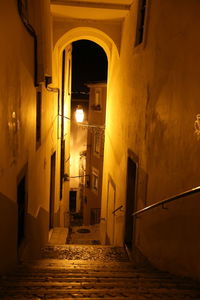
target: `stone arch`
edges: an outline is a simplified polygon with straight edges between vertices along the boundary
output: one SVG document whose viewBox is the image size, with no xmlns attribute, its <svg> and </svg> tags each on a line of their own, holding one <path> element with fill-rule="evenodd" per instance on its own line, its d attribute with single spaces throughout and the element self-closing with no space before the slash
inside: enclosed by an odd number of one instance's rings
<svg viewBox="0 0 200 300">
<path fill-rule="evenodd" d="M 62 35 L 56 43 L 53 52 L 53 77 L 53 85 L 58 85 L 58 73 L 60 58 L 60 56 L 63 50 L 69 45 L 73 42 L 79 40 L 84 39 L 92 41 L 96 43 L 103 48 L 107 56 L 108 62 L 108 82 L 109 80 L 109 69 L 111 64 L 111 60 L 113 56 L 113 55 L 118 58 L 119 58 L 119 49 L 116 45 L 112 38 L 109 36 L 104 32 L 98 29 L 91 27 L 77 27 L 67 31 L 66 33 Z"/>
<path fill-rule="evenodd" d="M 107 55 L 108 61 L 110 60 L 113 50 L 119 57 L 119 50 L 115 43 L 107 34 L 100 30 L 95 28 L 89 27 L 78 27 L 70 30 L 65 33 L 57 42 L 55 46 L 54 51 L 58 51 L 59 52 L 63 50 L 67 45 L 75 41 L 82 39 L 90 40 L 96 43 L 102 47 Z"/>
</svg>

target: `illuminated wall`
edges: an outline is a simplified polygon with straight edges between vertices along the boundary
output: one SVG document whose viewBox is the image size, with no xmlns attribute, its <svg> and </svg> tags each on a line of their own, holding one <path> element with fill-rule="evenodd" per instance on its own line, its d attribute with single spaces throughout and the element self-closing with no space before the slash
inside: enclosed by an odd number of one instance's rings
<svg viewBox="0 0 200 300">
<path fill-rule="evenodd" d="M 143 208 L 155 202 L 198 185 L 199 171 L 199 109 L 199 58 L 198 54 L 200 45 L 197 37 L 200 25 L 199 10 L 199 1 L 193 0 L 189 2 L 185 0 L 181 1 L 138 1 L 133 1 L 130 9 L 119 19 L 104 20 L 103 15 L 96 21 L 79 16 L 76 20 L 76 14 L 71 18 L 55 16 L 53 21 L 55 53 L 60 47 L 79 39 L 84 38 L 97 42 L 103 47 L 108 57 L 109 66 L 108 71 L 108 80 L 103 183 L 102 197 L 101 228 L 101 241 L 104 243 L 108 241 L 117 245 L 123 245 L 125 226 L 127 168 L 128 152 L 138 165 L 137 173 L 135 209 Z M 176 272 L 200 278 L 200 266 L 197 262 L 199 245 L 197 230 L 200 224 L 197 214 L 199 209 L 198 196 L 174 204 L 167 210 L 158 209 L 136 221 L 135 234 L 135 244 L 156 266 Z M 113 219 L 108 208 L 109 198 L 114 203 L 111 208 L 117 208 L 122 205 L 124 210 L 118 211 Z M 145 5 L 146 10 L 145 19 L 141 13 Z"/>
<path fill-rule="evenodd" d="M 86 175 L 88 175 L 86 179 L 86 185 L 84 202 L 83 209 L 83 223 L 86 225 L 100 223 L 101 198 L 102 190 L 102 180 L 103 164 L 104 142 L 104 130 L 99 129 L 105 125 L 106 105 L 107 87 L 106 83 L 94 83 L 87 86 L 90 88 L 89 106 L 88 117 L 88 122 L 89 126 L 95 125 L 94 129 L 91 126 L 88 130 L 87 143 L 86 168 Z"/>
<path fill-rule="evenodd" d="M 87 144 L 87 128 L 81 128 L 77 123 L 75 119 L 75 112 L 77 105 L 81 105 L 84 110 L 84 122 L 87 122 L 88 118 L 88 100 L 86 99 L 72 99 L 71 120 L 72 118 L 71 125 L 71 129 L 70 152 L 70 191 L 77 191 L 76 202 L 76 211 L 80 213 L 81 206 L 81 202 L 83 199 L 84 186 L 81 184 L 85 182 L 85 178 L 77 177 L 84 175 L 86 171 L 85 160 L 86 156 Z"/>
<path fill-rule="evenodd" d="M 103 206 L 102 215 L 102 228 L 106 229 L 107 213 L 108 185 L 110 177 L 116 188 L 115 195 L 115 208 L 126 204 L 126 187 L 128 150 L 132 151 L 134 159 L 138 163 L 136 201 L 136 210 L 188 189 L 199 185 L 199 154 L 198 121 L 197 114 L 199 114 L 199 58 L 198 54 L 200 46 L 197 36 L 200 27 L 199 14 L 200 3 L 196 1 L 175 1 L 147 1 L 147 7 L 143 42 L 135 47 L 138 18 L 138 1 L 134 1 L 129 14 L 124 21 L 119 59 L 113 57 L 109 76 L 105 143 L 104 180 L 102 202 Z M 197 230 L 200 224 L 198 215 L 199 207 L 199 196 L 193 196 L 170 204 L 166 210 L 161 207 L 143 215 L 137 220 L 134 230 L 136 234 L 135 241 L 137 247 L 158 267 L 178 273 L 200 278 L 200 268 L 198 257 L 199 242 Z M 124 239 L 124 211 L 116 213 L 114 224 L 115 229 L 114 243 L 122 246 Z M 104 242 L 109 230 L 105 230 L 105 235 L 101 235 Z"/>
<path fill-rule="evenodd" d="M 48 241 L 49 221 L 50 175 L 51 156 L 56 152 L 55 171 L 55 177 L 59 178 L 59 150 L 57 143 L 58 96 L 56 92 L 50 92 L 45 86 L 45 76 L 51 76 L 51 30 L 49 1 L 28 1 L 28 6 L 23 8 L 21 18 L 17 9 L 17 1 L 10 0 L 1 2 L 1 14 L 0 21 L 1 41 L 0 54 L 2 59 L 0 73 L 0 109 L 1 113 L 0 124 L 1 129 L 0 166 L 0 237 L 1 243 L 0 254 L 1 258 L 0 265 L 0 273 L 13 266 L 17 259 L 24 259 L 37 254 L 41 246 Z M 54 225 L 59 225 L 59 186 L 56 181 L 54 192 Z M 34 33 L 37 38 L 38 45 L 37 58 L 34 54 Z M 31 30 L 31 35 L 22 21 L 26 23 L 30 22 L 35 33 Z M 20 215 L 20 207 L 24 213 Z"/>
</svg>

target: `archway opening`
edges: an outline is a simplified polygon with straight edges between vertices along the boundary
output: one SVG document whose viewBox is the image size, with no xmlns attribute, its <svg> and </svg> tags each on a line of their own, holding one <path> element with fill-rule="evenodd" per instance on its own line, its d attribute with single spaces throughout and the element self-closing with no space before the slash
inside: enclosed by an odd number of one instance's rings
<svg viewBox="0 0 200 300">
<path fill-rule="evenodd" d="M 75 209 L 70 212 L 70 228 L 71 233 L 68 241 L 72 244 L 82 243 L 89 244 L 99 244 L 99 227 L 101 211 L 102 178 L 103 172 L 104 131 L 99 129 L 105 126 L 108 63 L 107 56 L 103 48 L 93 41 L 83 39 L 72 43 L 72 82 L 71 105 L 71 116 L 70 163 L 70 195 L 76 194 L 76 199 L 69 197 L 69 207 L 72 207 L 71 202 L 76 202 Z M 75 123 L 75 113 L 77 106 L 82 107 L 84 111 L 84 120 L 82 124 Z"/>
</svg>

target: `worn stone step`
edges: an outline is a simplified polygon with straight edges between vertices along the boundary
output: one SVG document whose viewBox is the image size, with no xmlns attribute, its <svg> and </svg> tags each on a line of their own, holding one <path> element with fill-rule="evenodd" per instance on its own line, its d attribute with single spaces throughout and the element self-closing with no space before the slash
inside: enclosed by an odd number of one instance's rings
<svg viewBox="0 0 200 300">
<path fill-rule="evenodd" d="M 126 299 L 131 300 L 145 300 L 150 299 L 149 297 L 147 298 L 146 296 L 138 295 L 133 295 L 126 297 L 86 297 L 72 297 L 74 298 L 68 297 L 59 297 L 55 295 L 55 297 L 50 296 L 46 296 L 45 299 L 52 300 L 74 300 L 72 299 L 81 300 L 97 300 L 101 299 L 108 300 L 114 300 L 112 299 L 118 300 L 122 300 Z M 18 295 L 11 297 L 6 296 L 1 298 L 2 299 L 11 300 L 15 299 L 22 300 L 41 300 L 44 298 L 35 297 L 37 296 L 32 296 L 30 295 L 25 297 L 23 296 L 16 296 Z M 162 300 L 181 300 L 176 298 L 172 297 L 167 297 L 163 298 L 162 296 Z M 161 299 L 159 295 L 157 296 L 155 295 L 153 299 L 154 300 L 159 300 Z M 184 300 L 189 300 L 192 298 L 184 298 Z"/>
<path fill-rule="evenodd" d="M 109 300 L 113 299 L 118 300 L 126 299 L 131 300 L 145 300 L 149 299 L 156 300 L 179 300 L 200 299 L 200 290 L 199 285 L 189 280 L 177 277 L 155 269 L 148 265 L 138 268 L 131 263 L 126 261 L 120 261 L 124 256 L 122 249 L 118 249 L 115 247 L 95 247 L 89 248 L 89 253 L 84 254 L 88 247 L 84 247 L 80 246 L 71 248 L 62 246 L 53 248 L 53 258 L 49 259 L 47 254 L 52 255 L 52 249 L 48 248 L 46 254 L 48 258 L 21 264 L 13 275 L 8 276 L 3 276 L 0 281 L 0 299 L 18 299 L 22 300 L 29 299 L 35 300 L 48 299 L 61 300 L 68 299 L 73 299 L 84 300 L 91 299 L 95 300 L 100 299 Z M 87 259 L 83 260 L 79 259 L 80 253 L 83 253 Z M 59 258 L 63 256 L 70 256 L 69 260 Z M 112 261 L 109 261 L 108 254 L 111 254 Z M 74 254 L 76 259 L 70 260 Z M 97 255 L 97 260 L 91 259 Z M 62 254 L 60 257 L 59 248 Z M 67 253 L 68 249 L 72 252 Z M 55 258 L 58 254 L 59 259 Z M 113 258 L 116 257 L 116 262 Z"/>
<path fill-rule="evenodd" d="M 137 281 L 141 283 L 148 282 L 151 284 L 158 282 L 164 284 L 182 286 L 187 286 L 198 287 L 200 283 L 195 283 L 191 281 L 184 279 L 170 277 L 168 276 L 164 277 L 154 276 L 151 273 L 149 277 L 145 274 L 123 273 L 119 272 L 113 273 L 114 272 L 104 273 L 93 272 L 91 273 L 66 273 L 58 274 L 55 272 L 53 273 L 45 272 L 41 273 L 32 273 L 28 274 L 24 273 L 23 274 L 19 273 L 19 274 L 9 277 L 9 281 L 25 281 L 23 282 L 30 281 L 28 282 L 35 281 L 58 281 L 65 282 L 66 280 L 71 282 L 76 281 L 89 281 L 87 282 L 99 281 L 107 282 L 109 281 L 114 282 L 118 282 L 122 281 L 125 283 L 128 281 L 133 281 L 131 282 Z M 2 281 L 6 282 L 7 278 L 6 276 Z"/>
<path fill-rule="evenodd" d="M 100 276 L 100 274 L 95 274 L 95 276 L 88 276 L 88 274 L 62 274 L 62 275 L 54 273 L 55 274 L 49 273 L 35 274 L 26 274 L 28 275 L 22 274 L 18 274 L 18 276 L 10 276 L 9 278 L 10 282 L 15 282 L 16 284 L 19 282 L 26 284 L 29 282 L 41 282 L 41 283 L 46 281 L 51 282 L 64 282 L 62 283 L 69 282 L 89 282 L 93 283 L 98 282 L 106 282 L 117 283 L 123 282 L 127 284 L 128 281 L 132 283 L 136 282 L 138 283 L 155 284 L 175 286 L 180 287 L 178 286 L 189 287 L 195 287 L 199 288 L 199 284 L 185 280 L 176 278 L 172 280 L 172 278 L 168 277 L 163 277 L 162 279 L 158 277 L 152 277 L 144 276 L 145 274 L 136 275 L 131 273 L 129 277 L 128 274 L 118 274 L 120 273 L 110 275 L 109 277 L 104 274 Z M 7 277 L 6 277 L 0 281 L 4 284 L 7 284 Z"/>
<path fill-rule="evenodd" d="M 45 281 L 41 282 L 41 281 L 36 282 L 32 281 L 17 281 L 4 283 L 4 290 L 11 288 L 13 289 L 28 288 L 50 288 L 74 289 L 78 288 L 89 289 L 108 288 L 112 289 L 117 288 L 124 288 L 125 282 L 121 280 L 117 281 L 112 281 L 108 282 L 102 281 L 98 279 L 94 279 L 93 281 L 86 281 L 83 279 L 77 282 L 71 281 L 73 282 L 59 282 Z M 157 281 L 151 282 L 140 280 L 138 281 L 132 280 L 126 282 L 126 288 L 143 288 L 152 290 L 155 289 L 159 289 L 178 290 L 180 289 L 184 291 L 194 290 L 194 287 L 182 284 L 183 285 L 176 285 L 170 282 L 166 283 L 161 282 Z M 198 287 L 197 290 L 198 292 Z"/>
<path fill-rule="evenodd" d="M 102 273 L 100 274 L 95 273 L 87 274 L 66 274 L 62 276 L 57 274 L 50 274 L 46 273 L 48 274 L 35 274 L 25 276 L 25 274 L 22 276 L 13 277 L 9 277 L 9 280 L 32 281 L 36 280 L 42 281 L 44 280 L 63 281 L 67 279 L 71 281 L 76 280 L 89 280 L 91 281 L 96 280 L 97 277 L 99 280 L 108 281 L 118 281 L 122 280 L 125 282 L 129 280 L 135 281 L 133 280 L 142 281 L 150 281 L 148 282 L 161 281 L 166 283 L 169 282 L 173 282 L 169 279 L 165 278 L 163 278 L 163 280 L 158 277 L 147 277 L 143 276 L 139 277 L 132 274 L 113 273 L 107 274 Z M 178 281 L 174 281 L 174 284 L 180 284 L 183 282 L 176 280 Z M 190 285 L 190 282 L 185 284 Z"/>
<path fill-rule="evenodd" d="M 79 261 L 70 262 L 66 260 L 57 260 L 51 259 L 53 260 L 41 260 L 30 262 L 31 263 L 22 264 L 21 268 L 26 268 L 30 267 L 31 269 L 40 268 L 53 268 L 60 269 L 64 268 L 73 269 L 86 269 L 86 270 L 91 268 L 102 269 L 127 269 L 131 270 L 135 269 L 140 271 L 145 270 L 145 268 L 141 268 L 139 269 L 134 267 L 130 262 L 118 263 L 111 263 L 105 262 L 105 264 L 102 264 L 102 262 L 89 261 L 85 262 Z"/>
<path fill-rule="evenodd" d="M 109 277 L 78 277 L 71 276 L 73 277 L 68 277 L 62 276 L 64 277 L 56 276 L 45 276 L 47 275 L 39 277 L 40 276 L 29 277 L 31 276 L 27 276 L 19 277 L 21 276 L 15 277 L 9 277 L 9 282 L 20 282 L 24 283 L 29 282 L 45 282 L 43 281 L 53 282 L 100 282 L 98 281 L 105 282 L 113 282 L 111 283 L 125 282 L 123 283 L 132 282 L 149 283 L 151 284 L 159 282 L 159 283 L 171 285 L 173 285 L 195 286 L 195 285 L 190 283 L 191 282 L 173 281 L 166 279 L 161 280 L 157 278 L 134 277 Z M 6 279 L 2 280 L 3 284 L 7 283 Z M 196 284 L 197 288 L 199 284 Z"/>
<path fill-rule="evenodd" d="M 177 289 L 175 286 L 170 288 L 168 287 L 158 287 L 156 288 L 152 286 L 137 286 L 139 285 L 133 286 L 126 286 L 126 287 L 118 285 L 117 286 L 102 284 L 100 283 L 95 286 L 91 284 L 64 285 L 60 284 L 38 285 L 31 284 L 26 286 L 26 285 L 20 286 L 22 285 L 5 286 L 0 289 L 0 295 L 7 293 L 8 295 L 25 294 L 33 294 L 33 292 L 48 294 L 55 293 L 62 294 L 69 293 L 78 293 L 76 292 L 83 293 L 106 293 L 113 292 L 120 295 L 121 293 L 126 294 L 136 294 L 134 293 L 144 294 L 148 293 L 155 294 L 159 293 L 162 294 L 168 294 L 168 293 L 180 295 L 186 295 L 191 293 L 191 290 L 186 288 L 184 289 Z M 200 291 L 192 289 L 195 294 L 200 296 Z"/>
</svg>

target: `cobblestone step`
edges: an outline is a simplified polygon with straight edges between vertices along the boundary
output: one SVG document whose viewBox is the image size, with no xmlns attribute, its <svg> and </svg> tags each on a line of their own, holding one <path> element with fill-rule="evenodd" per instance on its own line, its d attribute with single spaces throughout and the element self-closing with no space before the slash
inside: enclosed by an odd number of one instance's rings
<svg viewBox="0 0 200 300">
<path fill-rule="evenodd" d="M 35 300 L 48 299 L 61 300 L 70 299 L 85 300 L 90 299 L 95 300 L 100 299 L 109 300 L 113 299 L 118 300 L 128 299 L 133 300 L 156 299 L 165 300 L 179 300 L 200 299 L 200 286 L 192 281 L 187 279 L 177 277 L 148 266 L 140 268 L 135 267 L 131 262 L 120 260 L 124 255 L 121 248 L 109 247 L 96 248 L 92 246 L 87 253 L 88 260 L 80 260 L 76 252 L 74 261 L 72 258 L 72 253 L 67 253 L 70 258 L 69 260 L 65 259 L 48 258 L 47 254 L 45 254 L 46 258 L 20 265 L 17 269 L 15 273 L 8 276 L 3 276 L 0 280 L 0 299 L 18 299 L 22 300 L 29 299 Z M 117 260 L 111 262 L 108 257 L 108 253 L 113 253 Z M 74 248 L 83 252 L 87 249 L 84 245 L 83 249 L 79 246 Z M 97 254 L 96 260 L 91 260 L 91 255 L 94 259 Z M 51 248 L 53 252 L 53 256 L 55 256 L 54 248 Z M 50 248 L 47 248 L 51 258 Z M 56 250 L 59 253 L 59 248 L 57 245 Z M 63 246 L 61 246 L 61 251 L 63 255 Z M 104 257 L 104 249 L 107 250 Z M 69 247 L 66 247 L 67 251 L 69 251 Z M 117 258 L 119 254 L 120 259 Z"/>
<path fill-rule="evenodd" d="M 24 282 L 13 282 L 12 285 L 6 283 L 3 289 L 9 291 L 9 289 L 15 289 L 15 291 L 19 291 L 26 290 L 30 288 L 35 290 L 38 289 L 45 288 L 45 290 L 54 289 L 58 289 L 62 288 L 62 290 L 85 289 L 91 290 L 92 289 L 115 289 L 116 284 L 117 288 L 123 290 L 125 284 L 124 281 L 120 281 L 116 282 L 115 281 L 107 282 L 100 282 L 98 281 L 88 282 L 82 281 L 65 283 L 67 282 L 38 282 L 28 281 Z M 160 291 L 165 290 L 176 292 L 180 293 L 180 291 L 184 293 L 195 289 L 193 287 L 181 285 L 177 285 L 176 287 L 172 284 L 168 283 L 168 284 L 161 283 L 157 281 L 153 283 L 151 282 L 145 282 L 145 284 L 141 281 L 137 282 L 133 281 L 128 281 L 130 282 L 126 282 L 126 289 L 140 289 L 141 283 L 146 290 L 152 291 L 156 289 Z"/>
</svg>

